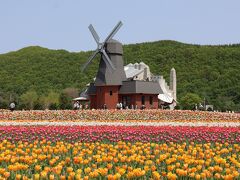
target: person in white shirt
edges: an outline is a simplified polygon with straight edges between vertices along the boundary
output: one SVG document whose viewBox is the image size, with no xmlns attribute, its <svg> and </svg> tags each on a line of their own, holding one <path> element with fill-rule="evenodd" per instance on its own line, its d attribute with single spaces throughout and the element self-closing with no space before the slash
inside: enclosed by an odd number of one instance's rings
<svg viewBox="0 0 240 180">
<path fill-rule="evenodd" d="M 11 111 L 14 111 L 15 107 L 15 103 L 13 102 L 9 104 L 11 105 L 9 106 Z"/>
<path fill-rule="evenodd" d="M 121 102 L 119 104 L 120 110 L 122 110 L 123 106 Z"/>
</svg>

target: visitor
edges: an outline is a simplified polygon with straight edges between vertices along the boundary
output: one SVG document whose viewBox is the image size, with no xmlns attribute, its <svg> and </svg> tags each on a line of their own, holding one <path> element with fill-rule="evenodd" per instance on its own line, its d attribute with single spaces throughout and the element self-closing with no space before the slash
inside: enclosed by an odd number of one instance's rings
<svg viewBox="0 0 240 180">
<path fill-rule="evenodd" d="M 78 110 L 79 109 L 79 105 L 78 101 L 76 101 L 73 106 L 74 111 L 75 110 Z"/>
<path fill-rule="evenodd" d="M 145 105 L 142 105 L 141 108 L 141 110 L 144 110 L 145 109 Z"/>
<path fill-rule="evenodd" d="M 123 105 L 120 101 L 119 106 L 120 110 L 122 110 L 123 109 Z"/>
<path fill-rule="evenodd" d="M 103 106 L 104 111 L 105 110 L 107 109 L 107 105 L 105 103 Z"/>
<path fill-rule="evenodd" d="M 80 108 L 80 104 L 82 106 L 78 100 L 77 103 L 77 108 L 79 111 Z"/>
<path fill-rule="evenodd" d="M 120 108 L 120 103 L 117 103 L 116 105 L 116 109 L 119 110 Z"/>
<path fill-rule="evenodd" d="M 139 109 L 138 108 L 137 103 L 135 106 L 135 110 Z"/>
<path fill-rule="evenodd" d="M 197 104 L 195 104 L 195 111 L 199 110 L 198 109 Z"/>
<path fill-rule="evenodd" d="M 12 112 L 15 110 L 15 106 L 16 106 L 14 102 L 10 103 L 9 107 Z"/>
<path fill-rule="evenodd" d="M 131 107 L 132 111 L 134 109 L 134 105 L 132 103 Z"/>
</svg>

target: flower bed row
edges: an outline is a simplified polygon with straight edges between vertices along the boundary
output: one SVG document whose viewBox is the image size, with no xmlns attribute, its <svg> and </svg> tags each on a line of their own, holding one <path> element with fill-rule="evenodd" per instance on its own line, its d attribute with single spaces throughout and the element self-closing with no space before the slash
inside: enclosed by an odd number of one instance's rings
<svg viewBox="0 0 240 180">
<path fill-rule="evenodd" d="M 143 121 L 139 121 L 141 122 L 130 120 L 132 121 L 116 121 L 112 122 L 106 121 L 107 122 L 101 121 L 83 121 L 85 120 L 79 121 L 43 121 L 45 120 L 39 121 L 24 121 L 20 120 L 16 121 L 9 121 L 5 120 L 7 121 L 0 121 L 0 126 L 157 126 L 175 126 L 173 127 L 181 126 L 202 127 L 202 126 L 213 127 L 240 127 L 240 122 L 186 122 L 160 121 L 148 121 L 150 120 Z"/>
<path fill-rule="evenodd" d="M 166 121 L 195 122 L 236 122 L 240 122 L 240 114 L 234 113 L 205 112 L 199 111 L 187 111 L 177 110 L 173 111 L 165 110 L 120 110 L 86 110 L 82 111 L 64 110 L 58 110 L 56 111 L 13 111 L 15 112 L 6 111 L 0 112 L 0 121 L 4 121 L 29 120 L 37 121 L 41 120 L 56 121 L 106 121 L 150 121 Z"/>
<path fill-rule="evenodd" d="M 97 179 L 131 179 L 135 178 L 150 179 L 175 179 L 180 178 L 184 179 L 188 178 L 203 179 L 239 179 L 240 157 L 240 147 L 239 143 L 233 144 L 227 142 L 221 143 L 215 142 L 203 143 L 189 142 L 172 142 L 166 141 L 166 143 L 142 142 L 128 142 L 124 141 L 112 142 L 81 142 L 69 143 L 67 138 L 63 141 L 36 140 L 31 142 L 17 141 L 12 142 L 5 140 L 1 141 L 0 146 L 1 147 L 0 160 L 1 165 L 0 170 L 0 177 L 11 179 L 28 179 L 32 178 L 36 179 Z M 224 134 L 230 131 L 237 132 L 228 129 L 221 132 Z M 222 130 L 218 129 L 213 132 L 217 133 Z M 64 136 L 59 131 L 60 137 Z M 45 136 L 42 131 L 43 137 Z"/>
<path fill-rule="evenodd" d="M 136 127 L 132 126 L 126 127 L 128 126 L 29 126 L 0 126 L 0 141 L 7 140 L 13 142 L 23 141 L 26 142 L 32 142 L 36 140 L 42 140 L 44 139 L 51 142 L 62 141 L 71 143 L 80 142 L 116 142 L 120 141 L 137 142 L 149 142 L 164 143 L 173 142 L 177 143 L 182 142 L 218 142 L 225 143 L 223 142 L 234 143 L 240 143 L 240 127 L 187 127 L 155 126 L 138 126 Z"/>
<path fill-rule="evenodd" d="M 129 127 L 125 126 L 0 126 L 0 178 L 11 179 L 83 179 L 149 179 L 185 179 L 189 178 L 200 179 L 238 179 L 240 166 L 240 127 L 200 127 L 144 126 Z"/>
</svg>

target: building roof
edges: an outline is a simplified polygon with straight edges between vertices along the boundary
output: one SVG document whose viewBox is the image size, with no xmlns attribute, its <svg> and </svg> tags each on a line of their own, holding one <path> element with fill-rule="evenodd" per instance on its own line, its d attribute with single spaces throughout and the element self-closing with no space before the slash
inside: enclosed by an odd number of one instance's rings
<svg viewBox="0 0 240 180">
<path fill-rule="evenodd" d="M 169 104 L 173 102 L 173 98 L 170 96 L 166 94 L 159 94 L 158 97 L 158 99 L 164 102 L 169 103 Z"/>
<path fill-rule="evenodd" d="M 123 81 L 123 83 L 121 87 L 120 88 L 119 94 L 137 94 L 141 93 L 146 94 L 161 94 L 163 93 L 158 83 L 157 82 L 149 81 Z"/>
<path fill-rule="evenodd" d="M 124 68 L 126 75 L 127 79 L 132 78 L 138 75 L 144 71 L 144 69 L 137 69 L 132 66 L 125 66 Z"/>
<path fill-rule="evenodd" d="M 95 95 L 96 93 L 96 85 L 95 87 L 94 83 L 90 83 L 90 84 L 87 90 L 87 94 L 90 95 Z"/>
<path fill-rule="evenodd" d="M 83 97 L 76 97 L 78 98 L 74 98 L 73 101 L 88 101 L 90 99 Z"/>
</svg>

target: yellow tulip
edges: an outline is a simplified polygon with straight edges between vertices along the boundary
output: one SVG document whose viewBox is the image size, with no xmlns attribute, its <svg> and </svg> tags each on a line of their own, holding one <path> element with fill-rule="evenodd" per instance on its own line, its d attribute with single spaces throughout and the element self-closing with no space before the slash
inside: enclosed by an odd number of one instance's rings
<svg viewBox="0 0 240 180">
<path fill-rule="evenodd" d="M 76 173 L 77 171 L 77 174 L 81 174 L 82 173 L 82 169 L 77 169 Z"/>
<path fill-rule="evenodd" d="M 20 175 L 22 174 L 17 174 L 16 176 L 16 180 L 20 180 L 22 176 Z"/>
<path fill-rule="evenodd" d="M 40 179 L 40 175 L 38 174 L 34 174 L 34 180 L 39 180 Z"/>
<path fill-rule="evenodd" d="M 160 180 L 161 176 L 160 175 L 157 171 L 153 171 L 155 172 L 152 172 L 153 176 L 153 179 L 156 180 Z"/>
<path fill-rule="evenodd" d="M 195 173 L 193 173 L 195 172 L 191 173 L 190 172 L 189 177 L 194 178 L 195 177 Z"/>
<path fill-rule="evenodd" d="M 217 172 L 214 176 L 214 178 L 219 179 L 221 178 L 221 175 L 218 173 Z"/>
<path fill-rule="evenodd" d="M 239 176 L 239 172 L 237 171 L 233 171 L 233 173 L 232 173 L 235 178 L 238 178 Z"/>
<path fill-rule="evenodd" d="M 66 176 L 62 175 L 60 176 L 60 180 L 65 180 L 66 178 Z"/>
<path fill-rule="evenodd" d="M 196 174 L 195 177 L 197 180 L 201 179 L 201 176 L 198 174 Z"/>
<path fill-rule="evenodd" d="M 26 176 L 23 176 L 22 179 L 23 180 L 27 180 L 30 179 Z"/>
<path fill-rule="evenodd" d="M 45 171 L 43 171 L 40 173 L 42 178 L 46 178 L 47 176 L 47 172 Z"/>
<path fill-rule="evenodd" d="M 74 170 L 73 169 L 72 167 L 67 167 L 67 170 L 65 170 L 69 173 L 70 173 Z"/>
<path fill-rule="evenodd" d="M 50 180 L 54 180 L 54 174 L 50 174 L 49 177 Z"/>
<path fill-rule="evenodd" d="M 126 170 L 124 168 L 120 168 L 118 171 L 120 175 L 121 175 L 125 174 Z"/>
<path fill-rule="evenodd" d="M 110 180 L 114 180 L 114 178 L 112 174 L 111 174 L 107 176 L 107 179 Z"/>
<path fill-rule="evenodd" d="M 109 163 L 108 162 L 107 167 L 108 169 L 112 169 L 113 165 Z"/>
<path fill-rule="evenodd" d="M 86 169 L 85 167 L 84 172 L 87 174 L 91 172 L 91 168 L 89 167 L 87 168 Z"/>
<path fill-rule="evenodd" d="M 167 174 L 167 178 L 170 180 L 176 180 L 177 179 L 177 175 L 170 172 Z"/>
<path fill-rule="evenodd" d="M 121 174 L 120 173 L 116 173 L 113 177 L 115 180 L 116 178 L 116 180 L 121 178 Z"/>
<path fill-rule="evenodd" d="M 10 172 L 4 172 L 3 174 L 5 178 L 9 178 L 10 176 Z"/>
</svg>

